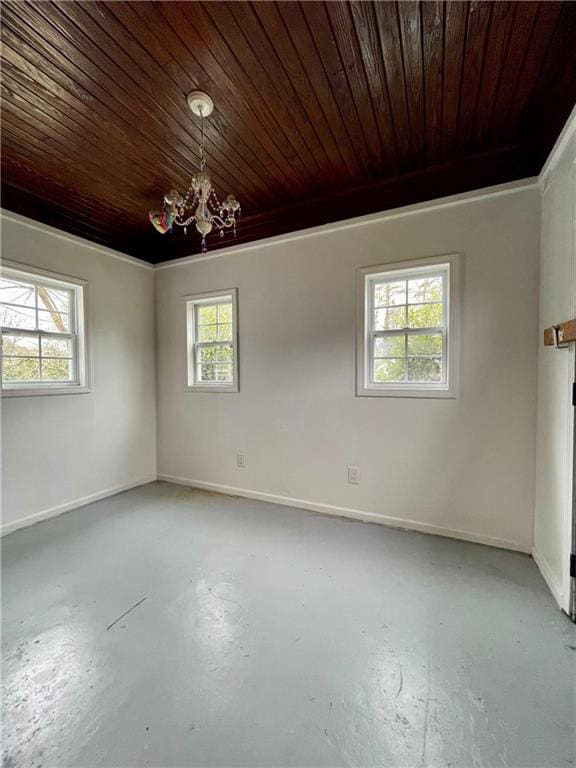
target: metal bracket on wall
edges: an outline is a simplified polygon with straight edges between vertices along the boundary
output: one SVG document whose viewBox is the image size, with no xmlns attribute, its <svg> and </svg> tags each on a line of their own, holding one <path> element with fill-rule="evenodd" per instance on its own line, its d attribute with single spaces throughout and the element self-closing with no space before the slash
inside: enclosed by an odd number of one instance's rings
<svg viewBox="0 0 576 768">
<path fill-rule="evenodd" d="M 576 341 L 576 318 L 550 327 L 544 330 L 544 346 L 554 346 L 555 349 L 561 349 L 569 347 L 567 342 Z"/>
</svg>

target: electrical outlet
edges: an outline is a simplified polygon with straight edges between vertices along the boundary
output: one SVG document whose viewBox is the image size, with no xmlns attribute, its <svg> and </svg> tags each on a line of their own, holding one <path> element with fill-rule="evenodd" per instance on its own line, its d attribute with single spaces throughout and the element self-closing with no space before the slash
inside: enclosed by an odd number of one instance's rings
<svg viewBox="0 0 576 768">
<path fill-rule="evenodd" d="M 246 460 L 246 454 L 242 453 L 237 453 L 237 467 L 242 468 L 246 468 L 247 465 Z"/>
<path fill-rule="evenodd" d="M 355 466 L 348 466 L 348 484 L 360 484 L 360 472 L 359 467 Z"/>
</svg>

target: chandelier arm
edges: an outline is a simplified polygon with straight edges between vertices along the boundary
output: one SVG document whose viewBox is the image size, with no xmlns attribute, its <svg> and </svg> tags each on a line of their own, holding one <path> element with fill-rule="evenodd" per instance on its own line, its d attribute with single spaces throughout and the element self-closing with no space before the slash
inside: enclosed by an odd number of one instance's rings
<svg viewBox="0 0 576 768">
<path fill-rule="evenodd" d="M 174 223 L 178 225 L 179 226 L 185 227 L 189 225 L 196 220 L 196 218 L 194 214 L 187 219 L 183 221 L 179 220 L 177 216 L 174 219 Z"/>
<path fill-rule="evenodd" d="M 226 219 L 222 219 L 219 215 L 213 214 L 211 218 L 212 222 L 220 229 L 233 226 L 235 222 L 234 218 L 228 217 Z"/>
</svg>

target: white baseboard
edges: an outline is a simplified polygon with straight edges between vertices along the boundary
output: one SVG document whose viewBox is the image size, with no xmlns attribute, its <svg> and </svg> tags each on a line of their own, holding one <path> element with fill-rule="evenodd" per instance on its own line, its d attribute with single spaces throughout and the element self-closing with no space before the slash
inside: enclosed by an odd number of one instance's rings
<svg viewBox="0 0 576 768">
<path fill-rule="evenodd" d="M 548 561 L 536 548 L 532 548 L 531 554 L 540 572 L 554 597 L 561 609 L 567 610 L 567 606 L 564 605 L 564 594 L 561 583 L 554 574 Z"/>
<path fill-rule="evenodd" d="M 361 510 L 252 490 L 160 473 L 158 477 L 151 475 L 136 481 L 114 487 L 50 508 L 2 525 L 0 535 L 4 536 L 14 531 L 85 505 L 133 488 L 158 480 L 228 495 L 249 498 L 279 505 L 299 508 L 323 514 L 349 518 L 365 522 L 377 523 L 390 527 L 416 531 L 530 554 L 530 547 L 517 542 L 467 531 L 453 529 L 412 520 L 391 517 Z M 532 555 L 556 599 L 561 603 L 562 591 L 555 580 L 547 563 L 532 549 Z"/>
<path fill-rule="evenodd" d="M 348 508 L 263 492 L 165 474 L 158 474 L 158 480 L 228 495 L 244 497 L 281 505 L 299 508 L 328 515 L 345 517 L 367 522 L 378 523 L 391 527 L 405 529 L 457 539 L 530 554 L 530 546 L 516 542 L 467 531 L 451 529 L 436 525 L 382 515 L 353 508 Z"/>
<path fill-rule="evenodd" d="M 144 484 L 157 481 L 156 475 L 152 475 L 134 481 L 110 488 L 84 497 L 78 498 L 60 505 L 47 509 L 41 511 L 8 523 L 2 524 L 0 531 L 0 535 L 4 536 L 14 531 L 34 524 L 41 521 L 54 517 L 71 510 L 102 499 Z"/>
</svg>

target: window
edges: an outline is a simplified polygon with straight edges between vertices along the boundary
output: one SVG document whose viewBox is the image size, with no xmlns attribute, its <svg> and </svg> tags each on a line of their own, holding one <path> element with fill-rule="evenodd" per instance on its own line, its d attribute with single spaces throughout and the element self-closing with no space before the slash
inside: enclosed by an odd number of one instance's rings
<svg viewBox="0 0 576 768">
<path fill-rule="evenodd" d="M 456 397 L 455 341 L 456 337 L 456 297 L 455 292 L 457 261 L 455 255 L 422 260 L 406 264 L 395 264 L 358 270 L 357 395 L 425 397 Z"/>
<path fill-rule="evenodd" d="M 188 387 L 195 390 L 225 392 L 238 392 L 237 311 L 237 288 L 223 292 L 216 292 L 187 297 Z"/>
<path fill-rule="evenodd" d="M 2 328 L 1 380 L 3 395 L 59 394 L 88 391 L 84 317 L 85 283 L 55 274 L 20 266 L 7 266 L 5 261 L 0 279 L 0 321 Z"/>
</svg>

